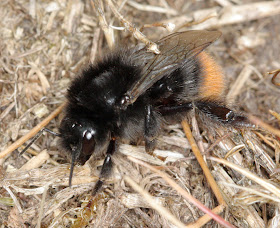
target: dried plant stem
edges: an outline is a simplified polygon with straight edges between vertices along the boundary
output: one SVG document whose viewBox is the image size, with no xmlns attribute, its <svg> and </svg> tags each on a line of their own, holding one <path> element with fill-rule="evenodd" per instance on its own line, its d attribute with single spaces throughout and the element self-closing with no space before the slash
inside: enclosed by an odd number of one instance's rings
<svg viewBox="0 0 280 228">
<path fill-rule="evenodd" d="M 187 200 L 196 206 L 201 210 L 219 223 L 226 227 L 234 227 L 234 226 L 226 221 L 222 218 L 206 207 L 199 201 L 192 196 L 182 188 L 173 180 L 166 174 L 160 171 L 154 167 L 144 162 L 139 160 L 132 157 L 128 157 L 129 159 L 130 160 L 147 168 L 158 174 L 160 176 L 174 189 L 180 194 Z M 220 205 L 219 210 L 217 210 L 221 213 L 223 211 L 224 205 Z M 200 220 L 200 224 L 204 220 L 206 224 L 209 220 L 205 218 L 202 220 Z"/>
<path fill-rule="evenodd" d="M 99 28 L 97 28 L 94 35 L 93 36 L 91 51 L 90 56 L 90 62 L 93 63 L 95 62 L 97 50 L 98 48 L 98 43 L 100 42 L 98 42 L 100 38 L 101 29 Z"/>
<path fill-rule="evenodd" d="M 263 192 L 252 189 L 253 188 L 238 186 L 238 185 L 225 182 L 224 183 L 224 184 L 233 188 L 239 189 L 244 191 L 245 192 L 254 194 L 263 198 L 266 199 L 273 201 L 276 203 L 280 203 L 280 198 L 273 197 L 268 194 L 263 193 Z"/>
<path fill-rule="evenodd" d="M 262 134 L 259 132 L 255 132 L 256 135 L 267 144 L 275 150 L 276 148 L 275 144 L 271 142 L 271 141 L 266 138 L 268 137 L 266 137 Z"/>
<path fill-rule="evenodd" d="M 91 0 L 91 4 L 93 9 L 95 10 L 99 20 L 100 26 L 104 33 L 109 47 L 111 49 L 113 49 L 115 42 L 114 38 L 113 29 L 109 27 L 107 22 L 103 11 L 99 3 L 99 0 Z"/>
<path fill-rule="evenodd" d="M 48 183 L 45 187 L 44 185 L 44 190 L 41 201 L 40 205 L 39 214 L 37 222 L 36 228 L 40 228 L 41 227 L 41 223 L 43 218 L 44 210 L 44 205 L 46 201 L 47 193 L 47 192 L 49 188 L 49 184 Z"/>
<path fill-rule="evenodd" d="M 213 161 L 221 163 L 237 171 L 245 176 L 251 180 L 257 183 L 269 191 L 273 194 L 280 198 L 280 189 L 267 181 L 266 179 L 261 178 L 245 169 L 235 164 L 223 159 L 214 157 L 210 157 L 209 159 Z"/>
<path fill-rule="evenodd" d="M 256 126 L 260 126 L 260 127 L 277 136 L 280 137 L 280 130 L 275 128 L 274 128 L 268 124 L 264 123 L 263 121 L 256 117 L 251 115 L 248 116 L 248 117 L 250 121 L 256 125 Z"/>
<path fill-rule="evenodd" d="M 17 198 L 14 194 L 10 189 L 9 186 L 3 186 L 3 187 L 9 194 L 13 200 L 13 202 L 18 210 L 20 214 L 21 213 L 23 212 L 23 211 L 21 206 Z"/>
<path fill-rule="evenodd" d="M 128 1 L 128 4 L 137 9 L 138 10 L 146 11 L 148 12 L 163 13 L 173 15 L 178 15 L 178 12 L 175 10 L 171 8 L 163 8 L 161 7 L 148 5 L 140 4 L 134 1 Z"/>
<path fill-rule="evenodd" d="M 221 10 L 221 7 L 216 7 L 200 10 L 195 11 L 191 14 L 175 17 L 162 21 L 165 22 L 171 22 L 175 24 L 179 27 L 183 26 L 188 21 L 199 21 L 207 15 L 217 15 L 217 17 L 211 18 L 203 23 L 192 26 L 192 29 L 205 29 L 221 27 L 227 25 L 234 24 L 238 24 L 266 17 L 271 17 L 280 13 L 280 1 L 261 1 L 263 2 L 258 2 L 246 4 L 235 5 L 224 8 L 224 10 Z"/>
<path fill-rule="evenodd" d="M 190 224 L 188 227 L 190 228 L 194 228 L 201 227 L 211 220 L 213 218 L 208 214 L 206 214 L 204 215 L 198 219 L 197 219 L 195 223 Z M 213 209 L 212 210 L 213 213 L 218 214 L 222 213 L 225 207 L 223 206 L 225 205 L 220 205 L 218 206 Z"/>
<path fill-rule="evenodd" d="M 154 22 L 156 23 L 148 24 L 144 24 L 139 30 L 141 33 L 144 29 L 145 28 L 161 27 L 167 29 L 168 32 L 172 32 L 174 30 L 175 26 L 174 24 L 170 23 Z"/>
<path fill-rule="evenodd" d="M 273 74 L 273 76 L 271 80 L 272 83 L 277 86 L 280 86 L 280 83 L 276 81 L 276 79 L 280 72 L 280 69 L 276 69 L 278 70 L 275 70 L 267 73 L 269 74 Z"/>
<path fill-rule="evenodd" d="M 47 151 L 46 149 L 44 150 L 40 153 L 37 153 L 39 154 L 33 157 L 26 163 L 19 169 L 21 170 L 29 170 L 37 168 L 41 166 L 46 161 L 50 158 L 50 156 Z"/>
<path fill-rule="evenodd" d="M 184 120 L 183 119 L 182 124 L 183 128 L 186 136 L 192 148 L 193 152 L 197 159 L 213 191 L 219 203 L 220 204 L 226 206 L 226 203 L 216 182 L 213 177 L 204 160 L 193 137 L 192 134 L 189 124 Z"/>
<path fill-rule="evenodd" d="M 209 15 L 204 18 L 203 18 L 200 20 L 196 21 L 194 20 L 186 23 L 175 29 L 177 30 L 175 30 L 176 32 L 183 28 L 190 27 L 201 24 L 202 23 L 203 23 L 208 20 L 214 17 L 217 17 L 217 14 L 215 13 L 210 15 Z"/>
<path fill-rule="evenodd" d="M 272 110 L 269 110 L 270 114 L 272 114 L 279 122 L 280 120 L 280 114 Z"/>
<path fill-rule="evenodd" d="M 127 183 L 135 190 L 143 196 L 148 203 L 149 201 L 149 203 L 153 209 L 154 209 L 167 219 L 173 224 L 177 226 L 178 227 L 185 228 L 186 226 L 182 223 L 173 215 L 165 208 L 157 203 L 153 197 L 145 190 L 142 188 L 134 181 L 128 176 L 125 176 L 124 178 Z"/>
<path fill-rule="evenodd" d="M 37 156 L 42 152 L 44 151 L 38 152 L 30 148 L 29 147 L 27 151 L 26 149 L 26 152 L 34 156 Z M 49 156 L 48 160 L 47 158 L 48 162 L 49 162 L 55 166 L 57 166 L 60 164 L 54 160 Z M 24 148 L 24 146 L 21 146 L 22 151 Z"/>
<path fill-rule="evenodd" d="M 143 34 L 128 21 L 121 15 L 114 5 L 111 0 L 106 0 L 107 3 L 111 9 L 114 14 L 118 19 L 124 26 L 128 31 L 132 33 L 135 38 L 144 42 L 147 47 L 147 50 L 156 53 L 154 54 L 159 54 L 160 52 L 157 44 L 151 41 Z"/>
<path fill-rule="evenodd" d="M 36 126 L 32 129 L 29 132 L 29 133 L 23 136 L 0 153 L 0 158 L 3 158 L 25 143 L 25 142 L 31 138 L 35 135 L 44 127 L 61 112 L 64 107 L 65 107 L 66 103 L 65 101 L 63 104 L 62 104 L 55 110 L 46 118 Z"/>
<path fill-rule="evenodd" d="M 228 102 L 233 102 L 237 97 L 240 93 L 241 90 L 244 86 L 246 82 L 250 77 L 253 72 L 253 68 L 248 65 L 245 65 L 243 69 L 232 86 L 231 86 L 226 98 Z"/>
<path fill-rule="evenodd" d="M 225 156 L 225 160 L 226 159 L 236 153 L 240 151 L 246 147 L 242 144 L 240 145 L 234 146 L 233 148 L 229 150 Z"/>
</svg>

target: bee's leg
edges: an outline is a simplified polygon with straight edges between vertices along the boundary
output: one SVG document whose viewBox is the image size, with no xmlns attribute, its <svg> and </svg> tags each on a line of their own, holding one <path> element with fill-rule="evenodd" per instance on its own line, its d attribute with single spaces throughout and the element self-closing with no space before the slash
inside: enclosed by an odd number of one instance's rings
<svg viewBox="0 0 280 228">
<path fill-rule="evenodd" d="M 186 103 L 173 105 L 168 105 L 159 107 L 158 110 L 163 116 L 173 115 L 177 113 L 184 113 L 189 111 L 193 108 L 193 104 L 190 102 Z"/>
<path fill-rule="evenodd" d="M 160 123 L 158 119 L 157 117 L 156 119 L 156 114 L 153 110 L 151 105 L 148 105 L 144 108 L 146 109 L 145 124 L 144 128 L 145 132 L 144 134 L 145 140 L 145 150 L 150 154 L 152 154 L 156 146 L 156 137 L 158 136 L 158 132 L 160 127 Z"/>
<path fill-rule="evenodd" d="M 111 172 L 113 165 L 112 160 L 112 156 L 114 153 L 116 149 L 116 139 L 114 138 L 113 137 L 110 141 L 109 146 L 108 146 L 105 159 L 103 163 L 99 177 L 99 179 L 95 185 L 93 192 L 93 196 L 100 190 L 103 184 L 104 180 L 108 178 Z"/>
<path fill-rule="evenodd" d="M 195 106 L 207 116 L 212 119 L 216 121 L 218 121 L 224 124 L 228 124 L 232 125 L 236 127 L 256 127 L 251 123 L 246 116 L 241 115 L 235 112 L 223 105 L 222 105 L 212 102 L 198 101 L 200 102 L 195 102 Z"/>
</svg>

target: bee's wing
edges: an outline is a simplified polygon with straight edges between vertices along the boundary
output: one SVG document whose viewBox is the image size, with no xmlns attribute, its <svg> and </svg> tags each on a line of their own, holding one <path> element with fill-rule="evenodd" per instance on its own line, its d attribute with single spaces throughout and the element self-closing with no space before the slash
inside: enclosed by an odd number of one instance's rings
<svg viewBox="0 0 280 228">
<path fill-rule="evenodd" d="M 139 51 L 134 53 L 134 60 L 140 61 L 144 64 L 143 73 L 142 77 L 128 90 L 122 99 L 121 104 L 124 108 L 125 107 L 135 102 L 137 98 L 141 95 L 155 83 L 162 78 L 175 70 L 186 63 L 189 59 L 197 55 L 213 42 L 221 36 L 221 32 L 217 31 L 193 30 L 192 31 L 180 32 L 171 34 L 156 42 L 159 46 L 160 54 L 147 53 L 147 51 L 143 49 Z"/>
</svg>

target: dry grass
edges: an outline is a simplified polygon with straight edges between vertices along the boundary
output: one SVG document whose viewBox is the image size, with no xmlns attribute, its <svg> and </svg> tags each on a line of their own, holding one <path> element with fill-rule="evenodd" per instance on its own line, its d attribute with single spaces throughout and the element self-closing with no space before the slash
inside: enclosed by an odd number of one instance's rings
<svg viewBox="0 0 280 228">
<path fill-rule="evenodd" d="M 166 0 L 160 1 L 116 1 L 121 15 L 116 14 L 106 3 L 104 9 L 105 14 L 97 17 L 90 1 L 72 0 L 67 1 L 3 0 L 0 3 L 0 72 L 0 119 L 1 123 L 0 154 L 0 224 L 12 227 L 71 227 L 80 227 L 89 223 L 91 227 L 172 227 L 172 223 L 179 227 L 187 224 L 191 227 L 201 226 L 206 222 L 205 227 L 219 227 L 216 221 L 221 218 L 213 216 L 215 221 L 203 213 L 209 208 L 236 227 L 279 227 L 280 178 L 279 171 L 280 147 L 279 129 L 280 97 L 279 77 L 270 82 L 273 76 L 266 73 L 280 68 L 280 1 L 268 1 L 264 2 L 219 0 L 201 1 Z M 158 27 L 144 28 L 143 33 L 146 37 L 141 36 L 140 27 L 156 22 L 171 22 L 176 25 L 175 30 L 185 30 L 184 26 L 188 25 L 190 29 L 218 29 L 223 32 L 222 38 L 208 49 L 223 67 L 229 85 L 227 100 L 236 109 L 259 117 L 251 119 L 259 123 L 259 119 L 269 125 L 261 125 L 267 130 L 229 129 L 202 121 L 197 124 L 195 118 L 191 118 L 191 124 L 198 151 L 202 154 L 210 171 L 205 177 L 200 166 L 192 152 L 193 144 L 189 144 L 181 125 L 169 126 L 165 128 L 155 154 L 159 157 L 153 157 L 145 153 L 141 145 L 137 147 L 123 144 L 114 159 L 115 166 L 113 174 L 105 185 L 105 190 L 94 199 L 90 198 L 90 191 L 94 185 L 102 160 L 91 161 L 82 167 L 75 167 L 72 189 L 68 187 L 69 163 L 58 149 L 55 137 L 51 135 L 44 135 L 20 158 L 16 149 L 48 123 L 48 128 L 56 132 L 63 114 L 53 119 L 60 111 L 59 106 L 64 102 L 67 85 L 83 66 L 101 56 L 112 46 L 125 44 L 134 45 L 139 42 L 134 37 L 138 38 L 154 49 L 152 42 L 169 33 L 167 29 Z M 186 199 L 186 192 L 206 206 L 199 209 Z M 119 20 L 128 20 L 126 31 L 113 29 L 110 25 L 123 27 Z M 136 160 L 144 161 L 156 167 L 162 173 L 154 172 Z M 161 173 L 168 174 L 175 183 L 174 185 L 163 177 Z M 209 181 L 209 175 L 213 176 L 216 182 Z M 34 132 L 27 134 L 34 127 Z M 213 187 L 217 183 L 218 188 Z"/>
</svg>

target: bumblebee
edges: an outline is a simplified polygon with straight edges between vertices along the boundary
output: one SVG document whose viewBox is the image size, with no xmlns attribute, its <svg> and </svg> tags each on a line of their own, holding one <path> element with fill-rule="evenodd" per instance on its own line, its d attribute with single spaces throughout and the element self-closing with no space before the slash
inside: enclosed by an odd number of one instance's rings
<svg viewBox="0 0 280 228">
<path fill-rule="evenodd" d="M 195 108 L 212 120 L 227 125 L 238 127 L 245 127 L 251 125 L 246 117 L 235 112 L 226 106 L 224 98 L 225 82 L 221 69 L 215 62 L 204 50 L 208 46 L 220 37 L 221 33 L 217 31 L 193 31 L 174 33 L 165 37 L 156 42 L 160 50 L 160 54 L 148 53 L 145 48 L 120 49 L 106 56 L 100 61 L 89 66 L 71 82 L 67 95 L 68 103 L 65 109 L 65 116 L 59 128 L 61 146 L 72 156 L 72 162 L 69 180 L 69 186 L 72 179 L 74 166 L 76 162 L 83 164 L 91 157 L 105 153 L 106 156 L 100 173 L 100 177 L 94 189 L 94 194 L 100 189 L 104 181 L 110 174 L 112 167 L 112 156 L 118 149 L 118 142 L 125 140 L 133 141 L 144 140 L 146 152 L 152 153 L 156 145 L 156 140 L 159 134 L 163 123 L 180 123 L 189 111 Z"/>
</svg>

